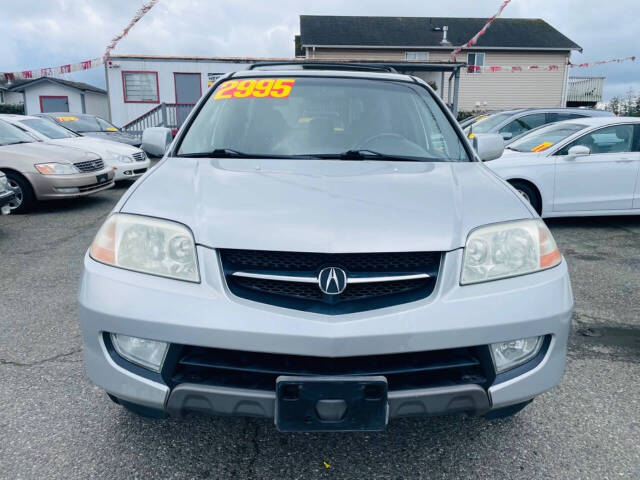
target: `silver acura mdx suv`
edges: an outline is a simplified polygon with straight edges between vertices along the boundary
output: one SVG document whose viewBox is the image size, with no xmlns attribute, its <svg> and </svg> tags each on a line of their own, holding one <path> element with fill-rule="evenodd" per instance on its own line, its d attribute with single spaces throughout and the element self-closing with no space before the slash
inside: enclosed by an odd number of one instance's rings
<svg viewBox="0 0 640 480">
<path fill-rule="evenodd" d="M 198 413 L 272 418 L 280 431 L 341 431 L 380 430 L 395 417 L 463 413 L 497 418 L 515 413 L 562 379 L 573 303 L 567 267 L 547 227 L 522 197 L 481 163 L 502 153 L 502 139 L 495 135 L 477 135 L 474 151 L 452 115 L 424 81 L 410 76 L 372 71 L 347 71 L 323 69 L 252 70 L 226 75 L 202 98 L 160 162 L 123 196 L 96 236 L 85 258 L 79 299 L 86 368 L 91 380 L 107 391 L 112 400 L 139 414 L 157 417 Z"/>
</svg>

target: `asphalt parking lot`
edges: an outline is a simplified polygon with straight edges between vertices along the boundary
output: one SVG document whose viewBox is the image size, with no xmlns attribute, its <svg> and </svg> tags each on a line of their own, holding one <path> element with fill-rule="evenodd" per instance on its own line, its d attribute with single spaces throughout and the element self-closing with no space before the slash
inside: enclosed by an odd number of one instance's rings
<svg viewBox="0 0 640 480">
<path fill-rule="evenodd" d="M 538 398 L 515 418 L 490 422 L 476 418 L 454 417 L 393 421 L 386 432 L 367 434 L 279 434 L 269 420 L 210 418 L 154 420 L 140 419 L 112 403 L 104 393 L 89 382 L 83 371 L 80 331 L 76 316 L 76 293 L 84 253 L 97 229 L 127 186 L 120 186 L 88 198 L 44 205 L 30 215 L 0 217 L 0 478 L 12 478 L 289 478 L 640 478 L 640 217 L 624 217 L 554 220 L 547 222 L 570 265 L 576 305 L 566 376 L 560 386 Z"/>
</svg>

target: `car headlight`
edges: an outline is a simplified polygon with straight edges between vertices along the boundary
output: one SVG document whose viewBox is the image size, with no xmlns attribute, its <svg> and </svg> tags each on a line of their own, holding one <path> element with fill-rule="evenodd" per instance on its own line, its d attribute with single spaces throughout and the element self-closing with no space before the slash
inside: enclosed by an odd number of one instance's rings
<svg viewBox="0 0 640 480">
<path fill-rule="evenodd" d="M 59 163 L 52 162 L 50 163 L 43 163 L 34 165 L 39 172 L 44 175 L 49 175 L 53 174 L 57 175 L 74 174 L 81 173 L 75 166 L 71 164 Z"/>
<path fill-rule="evenodd" d="M 89 250 L 90 256 L 97 261 L 119 268 L 186 281 L 200 282 L 195 243 L 191 230 L 180 223 L 143 216 L 124 214 L 113 214 L 103 225 L 98 232 Z"/>
<path fill-rule="evenodd" d="M 165 359 L 169 344 L 167 343 L 119 334 L 110 333 L 111 341 L 117 353 L 122 357 L 130 361 L 143 367 L 156 372 L 160 372 Z"/>
<path fill-rule="evenodd" d="M 113 161 L 119 163 L 133 163 L 134 161 L 132 157 L 127 155 L 122 155 L 114 152 L 108 151 L 107 153 L 109 154 L 112 160 Z"/>
<path fill-rule="evenodd" d="M 468 236 L 464 252 L 461 285 L 483 282 L 532 273 L 556 266 L 561 262 L 562 257 L 550 232 L 542 220 L 536 219 L 502 223 L 478 228 L 472 231 Z"/>
<path fill-rule="evenodd" d="M 526 363 L 537 355 L 544 341 L 545 336 L 532 337 L 505 342 L 491 344 L 491 354 L 496 372 L 500 373 Z"/>
</svg>

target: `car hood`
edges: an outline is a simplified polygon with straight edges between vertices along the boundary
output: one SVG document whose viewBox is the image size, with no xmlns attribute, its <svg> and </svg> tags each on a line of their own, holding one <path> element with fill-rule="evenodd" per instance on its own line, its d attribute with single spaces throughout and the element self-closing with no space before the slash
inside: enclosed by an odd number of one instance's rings
<svg viewBox="0 0 640 480">
<path fill-rule="evenodd" d="M 77 148 L 80 148 L 92 151 L 100 155 L 104 155 L 108 152 L 123 155 L 131 155 L 137 152 L 140 152 L 140 149 L 131 145 L 113 141 L 90 137 L 72 137 L 74 138 L 52 139 L 46 141 L 50 143 Z"/>
<path fill-rule="evenodd" d="M 133 135 L 127 133 L 121 132 L 82 132 L 81 134 L 82 136 L 99 138 L 101 139 L 124 143 L 130 145 L 136 146 L 137 147 L 141 145 L 141 139 Z"/>
<path fill-rule="evenodd" d="M 17 160 L 22 159 L 32 162 L 44 162 L 75 163 L 100 158 L 94 153 L 76 148 L 43 142 L 33 142 L 29 143 L 0 146 L 0 161 L 7 159 Z"/>
<path fill-rule="evenodd" d="M 446 251 L 464 246 L 468 232 L 479 225 L 531 217 L 531 213 L 513 191 L 479 162 L 447 163 L 386 162 L 370 161 L 205 159 L 169 158 L 157 167 L 135 190 L 120 208 L 122 212 L 146 215 L 178 221 L 192 228 L 197 243 L 207 247 L 336 253 L 343 252 Z"/>
</svg>

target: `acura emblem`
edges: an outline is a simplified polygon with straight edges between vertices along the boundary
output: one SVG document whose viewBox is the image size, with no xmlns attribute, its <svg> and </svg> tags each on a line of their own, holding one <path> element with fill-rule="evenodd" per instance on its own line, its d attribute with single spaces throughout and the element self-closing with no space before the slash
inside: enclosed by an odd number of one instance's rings
<svg viewBox="0 0 640 480">
<path fill-rule="evenodd" d="M 329 267 L 321 270 L 318 276 L 318 282 L 320 290 L 324 293 L 330 295 L 337 295 L 342 293 L 347 288 L 347 275 L 345 271 L 336 267 Z"/>
</svg>

